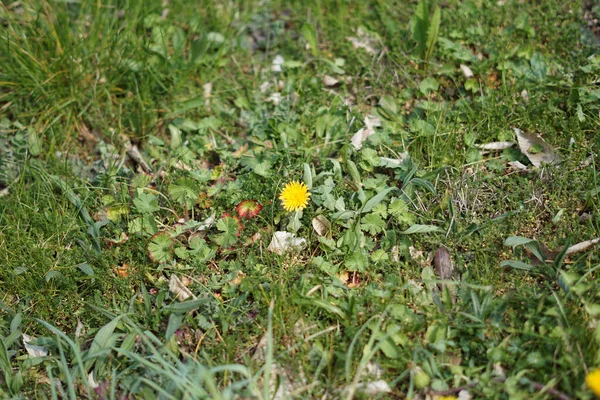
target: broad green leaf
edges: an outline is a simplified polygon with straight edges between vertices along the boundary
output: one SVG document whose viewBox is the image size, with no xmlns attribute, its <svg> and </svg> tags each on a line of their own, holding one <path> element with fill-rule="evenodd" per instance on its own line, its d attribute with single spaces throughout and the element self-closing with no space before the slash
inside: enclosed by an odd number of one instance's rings
<svg viewBox="0 0 600 400">
<path fill-rule="evenodd" d="M 153 236 L 148 246 L 149 255 L 152 260 L 159 263 L 164 263 L 170 261 L 172 258 L 174 241 L 171 237 L 167 232 L 161 232 Z"/>
<path fill-rule="evenodd" d="M 319 50 L 317 44 L 317 36 L 315 27 L 311 23 L 306 23 L 301 27 L 301 32 L 305 39 L 308 43 L 310 47 L 312 53 L 314 57 L 318 57 Z"/>
<path fill-rule="evenodd" d="M 440 7 L 436 7 L 431 17 L 427 31 L 427 36 L 426 51 L 424 61 L 429 61 L 433 51 L 434 46 L 437 41 L 439 34 L 439 30 L 441 19 L 441 11 Z"/>
<path fill-rule="evenodd" d="M 303 181 L 307 186 L 309 190 L 312 190 L 313 185 L 312 172 L 310 167 L 307 163 L 303 163 L 304 173 Z"/>
<path fill-rule="evenodd" d="M 433 92 L 437 92 L 439 88 L 439 84 L 438 82 L 435 78 L 431 77 L 427 77 L 420 83 L 419 88 L 420 92 L 426 95 L 433 91 Z"/>
<path fill-rule="evenodd" d="M 403 234 L 407 234 L 426 233 L 435 232 L 440 230 L 440 228 L 436 226 L 432 225 L 428 225 L 414 224 L 407 229 L 401 232 Z"/>
<path fill-rule="evenodd" d="M 398 190 L 398 188 L 394 187 L 390 187 L 380 192 L 376 195 L 369 199 L 364 206 L 360 211 L 362 213 L 366 213 L 371 211 L 377 205 L 382 202 L 385 197 L 392 191 L 394 190 Z"/>
<path fill-rule="evenodd" d="M 426 51 L 427 41 L 427 32 L 429 27 L 428 22 L 429 24 L 428 0 L 421 0 L 417 6 L 411 22 L 413 38 L 416 43 L 416 49 L 418 56 L 422 59 L 424 59 Z"/>
<path fill-rule="evenodd" d="M 30 127 L 27 131 L 27 141 L 29 152 L 32 156 L 37 156 L 41 153 L 42 149 L 42 142 L 39 136 L 34 128 Z"/>
<path fill-rule="evenodd" d="M 348 271 L 353 271 L 364 272 L 368 265 L 368 260 L 367 256 L 363 254 L 359 249 L 358 251 L 354 251 L 350 257 L 346 258 L 345 263 L 344 263 Z"/>
<path fill-rule="evenodd" d="M 181 325 L 183 320 L 183 315 L 181 314 L 171 313 L 169 317 L 168 323 L 165 335 L 165 342 L 169 341 L 171 337 Z"/>
<path fill-rule="evenodd" d="M 213 238 L 217 244 L 223 247 L 229 248 L 236 242 L 242 228 L 241 222 L 237 219 L 233 217 L 229 216 L 223 216 L 217 223 L 217 229 L 222 233 L 214 236 Z"/>
<path fill-rule="evenodd" d="M 208 297 L 200 298 L 188 301 L 182 302 L 175 302 L 169 305 L 162 308 L 164 312 L 179 313 L 185 313 L 194 310 L 198 308 L 202 305 L 207 303 L 210 299 Z"/>
<path fill-rule="evenodd" d="M 102 349 L 108 348 L 113 344 L 115 340 L 114 335 L 114 331 L 118 323 L 121 319 L 128 314 L 123 314 L 116 317 L 107 324 L 98 330 L 90 347 L 88 354 L 92 354 L 96 353 Z"/>
<path fill-rule="evenodd" d="M 504 267 L 508 266 L 513 268 L 527 271 L 531 271 L 534 270 L 534 266 L 531 265 L 520 261 L 514 260 L 505 260 L 500 263 L 500 267 Z"/>
<path fill-rule="evenodd" d="M 195 203 L 200 193 L 200 189 L 197 183 L 194 179 L 185 177 L 178 179 L 173 183 L 169 187 L 169 194 L 176 202 L 189 208 Z"/>
<path fill-rule="evenodd" d="M 358 169 L 355 163 L 351 160 L 347 160 L 347 167 L 352 178 L 356 186 L 360 188 L 362 186 L 360 174 L 359 175 Z"/>
<path fill-rule="evenodd" d="M 138 213 L 145 214 L 150 214 L 154 212 L 159 210 L 160 208 L 158 204 L 157 196 L 148 193 L 142 192 L 135 198 L 133 202 L 136 209 Z"/>
<path fill-rule="evenodd" d="M 523 245 L 533 241 L 535 240 L 524 237 L 516 236 L 511 236 L 507 238 L 506 237 L 504 244 L 505 246 L 509 246 L 514 248 L 517 246 Z"/>
<path fill-rule="evenodd" d="M 94 276 L 94 271 L 92 267 L 86 262 L 84 262 L 77 265 L 77 267 L 86 275 L 90 276 Z"/>
<path fill-rule="evenodd" d="M 368 232 L 372 235 L 375 235 L 380 232 L 385 228 L 385 222 L 380 215 L 375 214 L 371 213 L 362 218 L 361 223 L 361 229 Z"/>
</svg>

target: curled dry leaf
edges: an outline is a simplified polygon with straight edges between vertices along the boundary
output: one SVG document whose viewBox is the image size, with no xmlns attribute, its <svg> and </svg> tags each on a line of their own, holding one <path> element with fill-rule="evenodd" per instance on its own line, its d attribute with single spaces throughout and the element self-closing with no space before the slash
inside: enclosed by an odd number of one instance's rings
<svg viewBox="0 0 600 400">
<path fill-rule="evenodd" d="M 433 260 L 434 269 L 437 276 L 444 280 L 451 279 L 453 274 L 453 264 L 452 260 L 448 251 L 445 247 L 441 247 L 436 250 Z"/>
<path fill-rule="evenodd" d="M 36 345 L 28 344 L 35 339 L 35 338 L 25 334 L 23 334 L 22 337 L 23 343 L 26 350 L 28 354 L 32 357 L 43 357 L 48 355 L 48 351 L 45 347 Z"/>
<path fill-rule="evenodd" d="M 527 170 L 527 166 L 518 161 L 512 161 L 508 163 L 513 169 L 518 170 Z"/>
<path fill-rule="evenodd" d="M 324 85 L 329 87 L 336 86 L 339 82 L 338 80 L 328 75 L 326 75 L 323 77 L 323 81 Z"/>
<path fill-rule="evenodd" d="M 517 136 L 520 151 L 527 156 L 530 161 L 534 166 L 539 168 L 543 164 L 554 164 L 560 162 L 560 157 L 555 152 L 554 148 L 547 143 L 538 135 L 524 132 L 517 128 L 513 128 Z"/>
<path fill-rule="evenodd" d="M 371 398 L 382 394 L 391 392 L 391 389 L 387 382 L 383 380 L 379 380 L 375 381 L 361 384 L 358 388 L 359 390 Z"/>
<path fill-rule="evenodd" d="M 599 243 L 600 243 L 600 238 L 596 238 L 596 239 L 589 240 L 582 242 L 579 243 L 569 247 L 566 252 L 567 255 L 582 252 Z"/>
<path fill-rule="evenodd" d="M 429 253 L 425 256 L 424 251 L 418 250 L 412 246 L 410 246 L 409 249 L 409 253 L 412 259 L 418 263 L 421 267 L 425 267 L 430 266 L 433 259 L 433 257 L 432 253 Z"/>
<path fill-rule="evenodd" d="M 474 75 L 471 69 L 467 66 L 463 64 L 460 64 L 460 68 L 464 75 L 466 79 L 472 78 Z"/>
<path fill-rule="evenodd" d="M 501 142 L 494 142 L 483 144 L 476 144 L 475 147 L 481 150 L 497 151 L 506 149 L 512 147 L 517 143 L 509 141 L 508 141 L 505 141 Z"/>
<path fill-rule="evenodd" d="M 346 37 L 352 44 L 354 49 L 358 49 L 361 48 L 373 55 L 378 54 L 380 50 L 378 41 L 370 36 L 361 26 L 357 30 L 357 37 Z"/>
<path fill-rule="evenodd" d="M 367 138 L 375 133 L 375 127 L 381 127 L 382 123 L 380 116 L 367 115 L 364 120 L 365 127 L 356 132 L 351 139 L 352 144 L 356 150 L 361 150 L 363 143 Z"/>
<path fill-rule="evenodd" d="M 278 231 L 273 234 L 272 240 L 267 248 L 267 250 L 277 254 L 281 255 L 287 252 L 292 251 L 302 250 L 306 245 L 306 240 L 302 238 L 295 237 L 295 234 L 285 231 Z"/>
<path fill-rule="evenodd" d="M 172 274 L 169 281 L 169 288 L 170 292 L 174 294 L 180 301 L 183 301 L 190 297 L 194 299 L 197 298 L 193 294 L 176 275 Z"/>
<path fill-rule="evenodd" d="M 282 66 L 284 63 L 285 62 L 283 57 L 281 55 L 277 55 L 273 60 L 271 70 L 274 72 L 282 72 Z"/>
<path fill-rule="evenodd" d="M 323 236 L 327 234 L 331 228 L 331 224 L 327 218 L 323 215 L 318 215 L 312 219 L 312 225 L 314 229 L 319 236 Z"/>
</svg>

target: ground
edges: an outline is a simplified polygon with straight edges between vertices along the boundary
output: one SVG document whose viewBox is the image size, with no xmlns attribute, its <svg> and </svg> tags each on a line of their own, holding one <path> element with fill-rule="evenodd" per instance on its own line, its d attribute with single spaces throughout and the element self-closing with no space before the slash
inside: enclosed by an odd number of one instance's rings
<svg viewBox="0 0 600 400">
<path fill-rule="evenodd" d="M 592 372 L 600 365 L 600 297 L 599 293 L 600 181 L 597 162 L 600 116 L 598 10 L 593 2 L 548 0 L 346 1 L 323 0 L 290 4 L 281 1 L 211 2 L 158 1 L 66 2 L 34 0 L 0 4 L 0 398 L 389 398 L 592 399 L 600 384 Z"/>
</svg>

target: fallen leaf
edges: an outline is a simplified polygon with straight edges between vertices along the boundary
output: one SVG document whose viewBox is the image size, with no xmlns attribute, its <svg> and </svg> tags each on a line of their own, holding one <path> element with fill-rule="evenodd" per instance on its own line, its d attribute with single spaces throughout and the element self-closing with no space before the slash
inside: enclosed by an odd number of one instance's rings
<svg viewBox="0 0 600 400">
<path fill-rule="evenodd" d="M 210 216 L 202 222 L 202 224 L 198 226 L 197 231 L 202 231 L 206 230 L 212 226 L 215 222 L 216 218 L 215 214 L 213 214 Z"/>
<path fill-rule="evenodd" d="M 408 152 L 405 152 L 398 154 L 399 158 L 394 158 L 380 157 L 380 167 L 397 167 L 401 166 L 404 161 L 409 158 L 409 154 Z"/>
<path fill-rule="evenodd" d="M 567 255 L 582 252 L 595 245 L 599 243 L 600 243 L 600 238 L 596 238 L 596 239 L 589 240 L 575 244 L 575 245 L 569 247 L 566 252 Z"/>
<path fill-rule="evenodd" d="M 93 371 L 88 374 L 88 382 L 91 388 L 94 389 L 98 388 L 100 386 L 99 383 L 97 383 L 93 375 Z"/>
<path fill-rule="evenodd" d="M 23 343 L 26 350 L 28 354 L 32 357 L 44 357 L 48 355 L 48 351 L 45 347 L 36 345 L 34 345 L 28 344 L 36 338 L 30 336 L 26 334 L 23 334 L 22 337 Z"/>
<path fill-rule="evenodd" d="M 357 37 L 346 37 L 352 44 L 354 49 L 358 49 L 361 48 L 373 55 L 377 55 L 380 51 L 379 46 L 379 41 L 373 38 L 361 27 L 357 29 Z"/>
<path fill-rule="evenodd" d="M 509 141 L 508 141 L 505 141 L 501 142 L 494 142 L 483 144 L 475 144 L 474 147 L 475 147 L 482 150 L 487 150 L 494 151 L 503 150 L 512 147 L 517 143 Z"/>
<path fill-rule="evenodd" d="M 273 60 L 271 70 L 274 72 L 282 72 L 282 65 L 283 65 L 285 61 L 283 57 L 281 55 L 277 55 Z"/>
<path fill-rule="evenodd" d="M 262 209 L 262 205 L 258 201 L 254 200 L 242 200 L 236 207 L 236 211 L 238 215 L 242 218 L 250 219 L 257 216 Z"/>
<path fill-rule="evenodd" d="M 169 291 L 175 295 L 180 301 L 183 301 L 190 297 L 197 299 L 193 294 L 183 283 L 176 275 L 172 274 L 169 281 Z"/>
<path fill-rule="evenodd" d="M 560 162 L 560 157 L 555 152 L 554 148 L 548 144 L 538 135 L 524 132 L 517 128 L 513 128 L 517 136 L 519 147 L 521 152 L 528 157 L 528 158 L 533 165 L 538 168 L 543 164 L 552 164 Z M 532 149 L 540 150 L 532 152 Z"/>
<path fill-rule="evenodd" d="M 433 259 L 433 253 L 428 253 L 425 257 L 425 255 L 424 251 L 418 250 L 416 250 L 413 246 L 409 246 L 409 253 L 412 259 L 418 263 L 421 267 L 426 267 L 430 265 Z"/>
<path fill-rule="evenodd" d="M 458 393 L 458 400 L 471 400 L 472 398 L 472 396 L 468 390 L 464 389 Z"/>
<path fill-rule="evenodd" d="M 520 170 L 527 170 L 527 166 L 518 161 L 513 161 L 508 163 L 513 169 Z"/>
<path fill-rule="evenodd" d="M 272 240 L 267 248 L 267 250 L 275 253 L 281 255 L 285 253 L 290 251 L 301 250 L 306 246 L 306 240 L 302 238 L 295 237 L 295 234 L 285 231 L 278 231 L 273 234 Z"/>
<path fill-rule="evenodd" d="M 363 383 L 358 386 L 358 390 L 362 392 L 371 398 L 379 395 L 383 393 L 387 393 L 391 392 L 391 389 L 387 382 L 383 380 L 378 380 L 373 382 Z"/>
<path fill-rule="evenodd" d="M 329 87 L 336 86 L 339 82 L 340 81 L 328 75 L 325 75 L 323 78 L 323 83 L 326 84 L 324 85 Z"/>
<path fill-rule="evenodd" d="M 460 68 L 464 75 L 466 79 L 472 78 L 474 75 L 471 69 L 467 66 L 463 64 L 460 64 Z"/>
<path fill-rule="evenodd" d="M 130 274 L 131 267 L 129 264 L 125 263 L 122 266 L 116 267 L 113 270 L 115 274 L 121 278 L 127 278 Z"/>
<path fill-rule="evenodd" d="M 211 91 L 212 93 L 213 84 L 210 82 L 203 85 L 204 92 L 203 95 L 205 99 L 205 107 L 208 112 L 212 111 L 211 110 L 210 105 Z"/>
<path fill-rule="evenodd" d="M 453 271 L 453 264 L 452 260 L 448 251 L 445 247 L 441 247 L 436 250 L 433 260 L 434 268 L 436 275 L 440 278 L 444 280 L 452 279 Z"/>
<path fill-rule="evenodd" d="M 271 94 L 267 100 L 267 102 L 271 102 L 272 103 L 276 106 L 278 106 L 281 101 L 282 97 L 280 93 L 276 92 L 275 92 Z"/>
<path fill-rule="evenodd" d="M 356 132 L 351 139 L 352 144 L 356 150 L 361 150 L 363 143 L 367 138 L 375 133 L 375 127 L 381 127 L 382 123 L 380 116 L 367 115 L 364 120 L 365 127 Z"/>
<path fill-rule="evenodd" d="M 331 228 L 331 224 L 327 218 L 323 215 L 318 215 L 312 219 L 312 225 L 314 229 L 319 236 L 323 236 L 327 234 Z"/>
</svg>

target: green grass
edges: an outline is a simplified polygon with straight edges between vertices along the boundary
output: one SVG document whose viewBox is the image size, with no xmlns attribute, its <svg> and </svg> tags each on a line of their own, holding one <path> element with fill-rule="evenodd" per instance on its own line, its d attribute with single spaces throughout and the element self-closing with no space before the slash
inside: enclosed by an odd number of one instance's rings
<svg viewBox="0 0 600 400">
<path fill-rule="evenodd" d="M 600 237 L 600 177 L 597 163 L 599 114 L 597 81 L 600 60 L 580 2 L 440 1 L 441 23 L 435 36 L 435 3 L 430 3 L 428 20 L 417 1 L 205 2 L 115 1 L 110 4 L 33 0 L 0 5 L 0 397 L 13 398 L 348 398 L 415 398 L 450 395 L 465 387 L 473 398 L 513 399 L 526 398 L 593 398 L 584 377 L 600 364 L 598 246 L 561 258 L 560 248 Z M 513 128 L 540 133 L 562 158 L 560 165 L 534 168 L 518 147 L 486 153 L 476 145 L 516 140 Z M 300 214 L 285 212 L 278 197 L 285 183 L 303 180 L 311 189 L 311 202 Z M 304 249 L 279 255 L 267 250 L 275 231 L 289 231 L 306 240 Z M 451 281 L 440 281 L 430 257 L 443 245 L 455 264 Z M 358 151 L 350 142 L 370 113 L 382 121 Z M 250 199 L 263 205 L 256 218 L 237 220 L 236 205 Z M 30 335 L 48 354 L 29 355 L 21 334 Z M 194 296 L 182 301 L 170 286 L 177 277 Z M 317 215 L 331 226 L 321 237 L 311 224 Z M 368 392 L 376 381 L 386 382 L 390 392 Z M 277 55 L 285 59 L 280 72 L 272 70 Z M 528 165 L 523 172 L 509 165 L 513 160 Z M 462 63 L 473 71 L 470 79 L 459 69 Z M 554 249 L 539 262 L 534 253 Z M 328 87 L 325 75 L 339 82 Z"/>
</svg>

